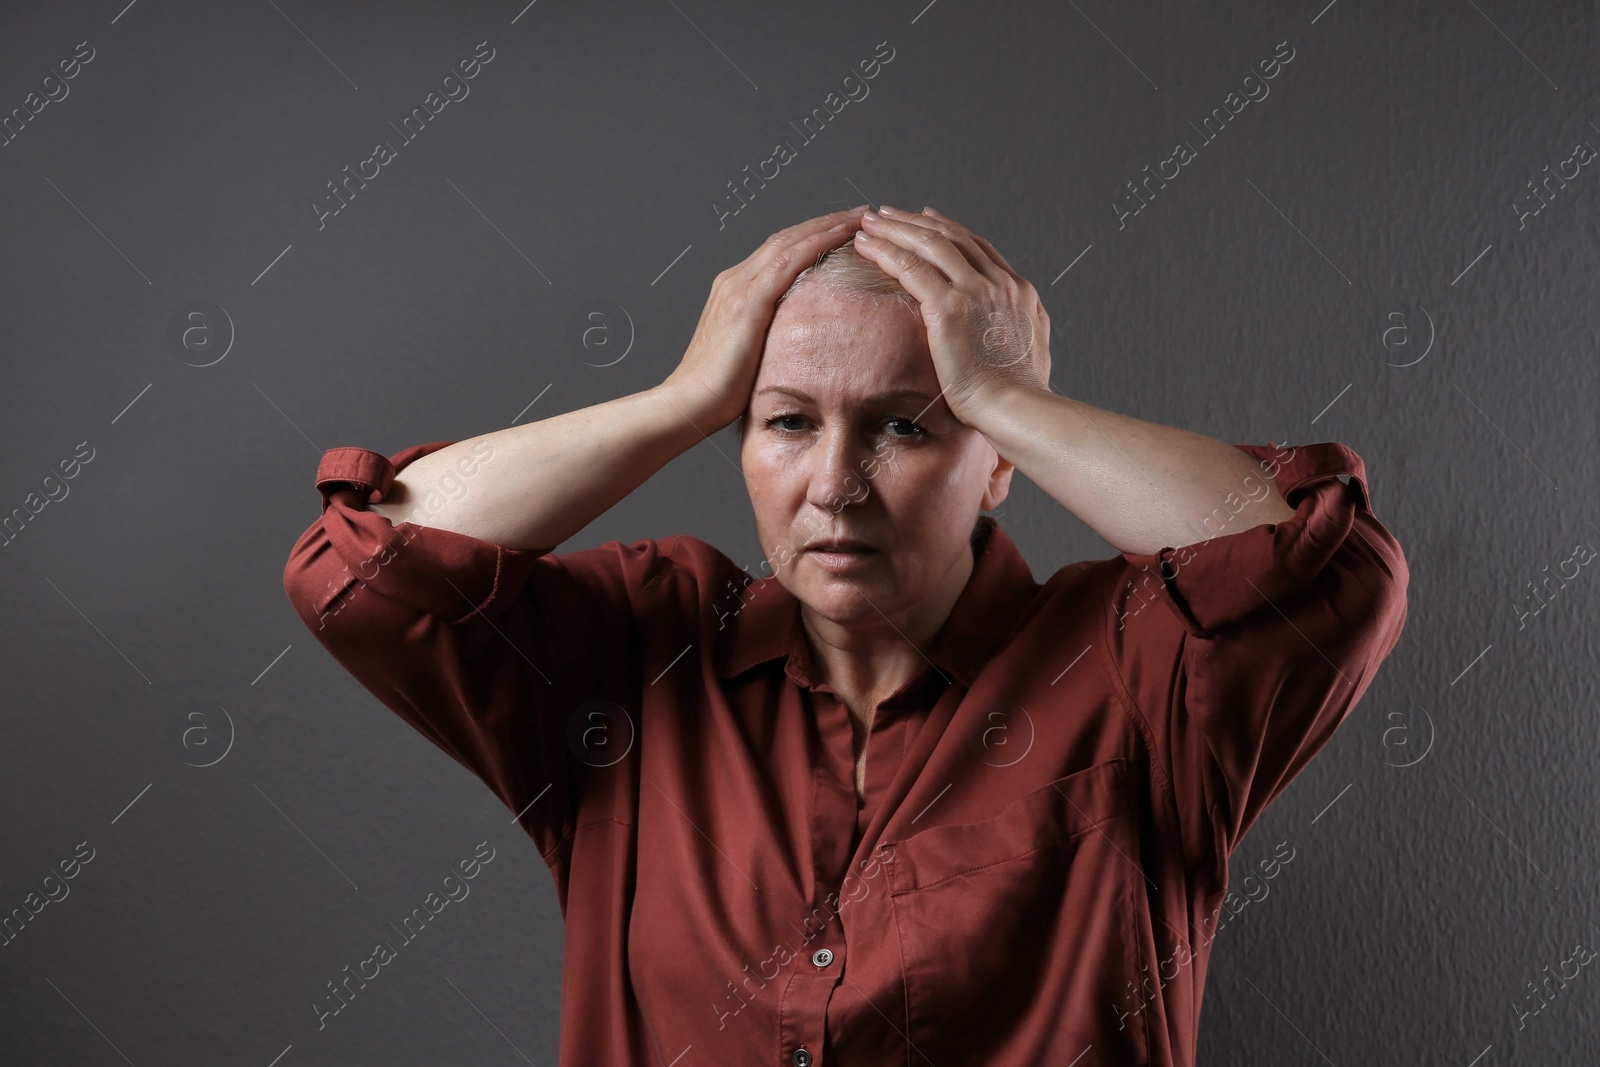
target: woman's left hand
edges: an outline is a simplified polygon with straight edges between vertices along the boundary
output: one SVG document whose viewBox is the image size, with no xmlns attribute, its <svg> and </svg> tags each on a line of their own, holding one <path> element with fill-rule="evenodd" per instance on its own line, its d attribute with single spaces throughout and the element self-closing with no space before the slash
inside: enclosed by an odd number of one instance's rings
<svg viewBox="0 0 1600 1067">
<path fill-rule="evenodd" d="M 856 249 L 897 280 L 918 301 L 936 371 L 948 406 L 959 420 L 970 423 L 964 414 L 982 406 L 994 393 L 1017 388 L 1050 392 L 1049 318 L 1033 285 L 1016 272 L 987 240 L 929 207 L 915 215 L 882 205 L 879 219 L 869 215 L 861 221 L 866 240 L 856 239 Z"/>
</svg>

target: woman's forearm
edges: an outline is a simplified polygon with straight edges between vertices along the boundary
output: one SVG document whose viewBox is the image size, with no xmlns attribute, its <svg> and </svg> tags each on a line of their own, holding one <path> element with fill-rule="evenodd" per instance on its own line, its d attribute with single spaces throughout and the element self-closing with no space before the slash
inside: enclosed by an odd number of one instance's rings
<svg viewBox="0 0 1600 1067">
<path fill-rule="evenodd" d="M 390 520 L 458 532 L 510 548 L 554 549 L 617 503 L 673 459 L 703 438 L 693 413 L 672 390 L 659 386 L 582 409 L 464 439 L 414 460 L 398 473 L 387 497 L 369 507 Z"/>
<path fill-rule="evenodd" d="M 1127 416 L 1042 390 L 1012 389 L 973 403 L 962 419 L 981 431 L 1002 456 L 1119 550 L 1139 555 L 1202 541 L 1221 533 L 1236 533 L 1264 523 L 1283 521 L 1294 514 L 1256 460 L 1233 445 L 1208 436 Z M 1219 512 L 1232 520 L 1220 531 L 1214 516 Z"/>
</svg>

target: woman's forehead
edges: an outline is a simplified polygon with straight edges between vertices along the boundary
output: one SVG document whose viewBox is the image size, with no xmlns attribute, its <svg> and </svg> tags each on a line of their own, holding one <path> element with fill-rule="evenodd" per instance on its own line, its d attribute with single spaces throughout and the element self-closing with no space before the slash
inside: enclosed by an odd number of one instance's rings
<svg viewBox="0 0 1600 1067">
<path fill-rule="evenodd" d="M 920 316 L 895 300 L 836 297 L 832 299 L 787 302 L 779 308 L 770 330 L 758 375 L 757 392 L 768 386 L 786 386 L 817 397 L 820 391 L 871 392 L 897 388 L 937 387 L 937 381 Z"/>
</svg>

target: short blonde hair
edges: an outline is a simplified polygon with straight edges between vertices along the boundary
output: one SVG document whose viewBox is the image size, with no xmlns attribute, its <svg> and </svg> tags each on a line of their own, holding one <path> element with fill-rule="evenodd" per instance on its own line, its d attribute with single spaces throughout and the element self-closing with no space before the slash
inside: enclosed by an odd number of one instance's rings
<svg viewBox="0 0 1600 1067">
<path fill-rule="evenodd" d="M 829 292 L 891 297 L 915 313 L 919 303 L 895 278 L 884 271 L 875 262 L 857 252 L 852 241 L 821 253 L 812 265 L 802 270 L 774 305 L 774 311 L 804 284 L 822 285 Z M 737 421 L 737 431 L 741 441 L 746 433 L 747 413 L 741 413 Z"/>
<path fill-rule="evenodd" d="M 801 271 L 774 306 L 778 307 L 802 285 L 813 282 L 820 284 L 830 291 L 894 297 L 910 310 L 916 310 L 917 302 L 894 277 L 882 270 L 875 262 L 860 254 L 852 241 L 822 252 L 813 264 Z"/>
</svg>

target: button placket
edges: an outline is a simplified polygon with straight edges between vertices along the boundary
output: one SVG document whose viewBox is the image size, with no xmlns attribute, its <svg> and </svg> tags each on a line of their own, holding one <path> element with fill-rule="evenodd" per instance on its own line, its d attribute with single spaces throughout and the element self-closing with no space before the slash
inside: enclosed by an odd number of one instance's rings
<svg viewBox="0 0 1600 1067">
<path fill-rule="evenodd" d="M 810 1067 L 823 1067 L 829 1001 L 840 980 L 844 949 L 837 893 L 823 891 L 837 885 L 846 874 L 855 845 L 857 808 L 853 779 L 853 733 L 848 709 L 827 686 L 811 686 L 801 700 L 809 706 L 815 749 L 811 819 L 811 851 L 814 894 L 805 916 L 789 924 L 800 941 L 795 967 L 779 1000 L 779 1061 Z"/>
</svg>

